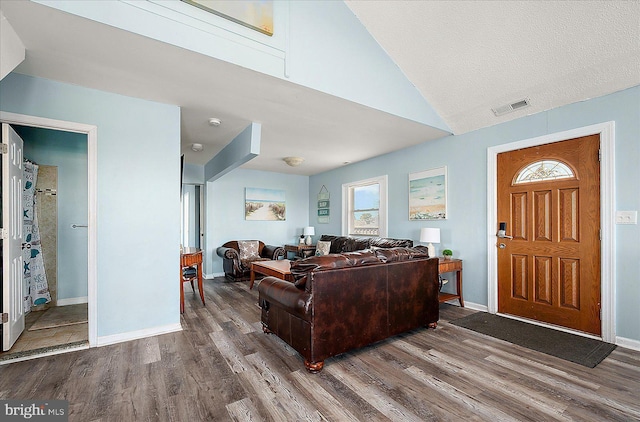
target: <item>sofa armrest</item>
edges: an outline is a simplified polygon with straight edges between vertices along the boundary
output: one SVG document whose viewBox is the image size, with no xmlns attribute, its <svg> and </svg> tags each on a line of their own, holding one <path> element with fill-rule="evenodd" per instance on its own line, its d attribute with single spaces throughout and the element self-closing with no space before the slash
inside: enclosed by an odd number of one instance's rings
<svg viewBox="0 0 640 422">
<path fill-rule="evenodd" d="M 264 307 L 274 304 L 292 314 L 306 321 L 310 321 L 311 307 L 311 295 L 307 292 L 298 288 L 291 282 L 269 276 L 263 278 L 257 286 L 259 292 L 260 306 L 267 310 L 269 309 Z"/>
<path fill-rule="evenodd" d="M 285 251 L 282 246 L 264 245 L 261 254 L 262 257 L 267 258 L 273 260 L 284 259 L 285 255 Z"/>
<path fill-rule="evenodd" d="M 239 262 L 239 255 L 238 251 L 232 248 L 224 247 L 218 247 L 216 253 L 217 251 L 217 255 L 223 258 L 234 260 L 238 260 Z"/>
</svg>

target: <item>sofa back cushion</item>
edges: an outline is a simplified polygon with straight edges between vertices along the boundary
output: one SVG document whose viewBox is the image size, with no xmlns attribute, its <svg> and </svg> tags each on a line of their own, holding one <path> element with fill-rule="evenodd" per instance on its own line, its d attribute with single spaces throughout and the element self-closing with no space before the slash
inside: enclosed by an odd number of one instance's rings
<svg viewBox="0 0 640 422">
<path fill-rule="evenodd" d="M 331 241 L 330 253 L 334 254 L 337 253 L 351 252 L 361 250 L 368 249 L 372 247 L 389 248 L 398 247 L 413 247 L 413 241 L 408 239 L 378 238 L 380 237 L 356 237 L 329 235 L 322 235 L 320 241 Z"/>
<path fill-rule="evenodd" d="M 368 239 L 363 239 L 358 241 L 354 238 L 344 236 L 326 235 L 322 235 L 320 241 L 331 241 L 330 252 L 332 254 L 337 254 L 345 252 L 350 252 L 362 249 L 369 249 L 369 244 Z"/>
<path fill-rule="evenodd" d="M 419 246 L 415 247 L 405 247 L 383 248 L 378 248 L 374 247 L 373 250 L 380 261 L 385 263 L 390 262 L 397 262 L 420 258 L 429 258 L 428 249 L 424 246 Z"/>
<path fill-rule="evenodd" d="M 413 247 L 413 241 L 408 239 L 379 238 L 370 238 L 370 247 L 389 248 L 402 247 L 409 248 Z"/>
<path fill-rule="evenodd" d="M 312 272 L 366 265 L 377 264 L 382 263 L 375 252 L 371 250 L 364 250 L 362 251 L 349 252 L 341 254 L 332 254 L 320 256 L 313 256 L 302 260 L 294 261 L 291 265 L 291 272 L 295 280 L 294 284 L 300 288 L 304 288 L 308 274 Z"/>
</svg>

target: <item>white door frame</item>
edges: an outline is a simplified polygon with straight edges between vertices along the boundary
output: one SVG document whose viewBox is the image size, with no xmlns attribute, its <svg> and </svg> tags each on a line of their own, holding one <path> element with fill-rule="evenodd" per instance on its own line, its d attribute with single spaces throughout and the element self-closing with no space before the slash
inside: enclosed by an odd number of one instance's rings
<svg viewBox="0 0 640 422">
<path fill-rule="evenodd" d="M 488 264 L 488 312 L 494 314 L 498 312 L 497 247 L 496 225 L 497 219 L 497 157 L 499 153 L 582 137 L 596 134 L 600 134 L 600 173 L 601 265 L 601 337 L 604 342 L 615 343 L 615 255 L 614 227 L 615 169 L 614 163 L 615 122 L 607 122 L 491 147 L 487 151 L 487 230 Z M 541 325 L 578 334 L 582 333 L 571 330 L 560 328 L 554 325 L 539 323 Z"/>
<path fill-rule="evenodd" d="M 0 121 L 6 123 L 86 134 L 88 145 L 88 269 L 88 329 L 89 347 L 97 347 L 97 229 L 97 126 L 25 115 L 0 111 Z"/>
</svg>

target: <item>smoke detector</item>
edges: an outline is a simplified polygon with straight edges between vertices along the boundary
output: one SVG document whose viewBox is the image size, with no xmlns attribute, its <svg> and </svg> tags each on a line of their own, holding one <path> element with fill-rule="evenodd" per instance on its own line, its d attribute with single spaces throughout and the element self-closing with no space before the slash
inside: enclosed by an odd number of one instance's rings
<svg viewBox="0 0 640 422">
<path fill-rule="evenodd" d="M 496 117 L 530 106 L 530 100 L 527 98 L 521 100 L 495 108 L 491 108 Z"/>
<path fill-rule="evenodd" d="M 209 125 L 216 127 L 221 125 L 221 120 L 217 118 L 210 118 L 208 121 Z"/>
</svg>

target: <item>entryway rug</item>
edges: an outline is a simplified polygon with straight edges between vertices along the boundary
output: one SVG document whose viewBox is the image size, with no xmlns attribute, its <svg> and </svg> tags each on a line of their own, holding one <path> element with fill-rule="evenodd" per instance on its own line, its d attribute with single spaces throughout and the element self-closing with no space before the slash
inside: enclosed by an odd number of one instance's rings
<svg viewBox="0 0 640 422">
<path fill-rule="evenodd" d="M 592 368 L 597 365 L 615 349 L 616 345 L 528 323 L 484 312 L 478 312 L 450 322 L 453 324 L 465 328 L 527 348 L 557 357 Z"/>
<path fill-rule="evenodd" d="M 50 308 L 42 313 L 44 314 L 39 318 L 34 323 L 28 330 L 31 331 L 57 327 L 84 323 L 88 322 L 88 308 L 87 304 L 75 304 L 77 305 L 59 306 Z"/>
</svg>

